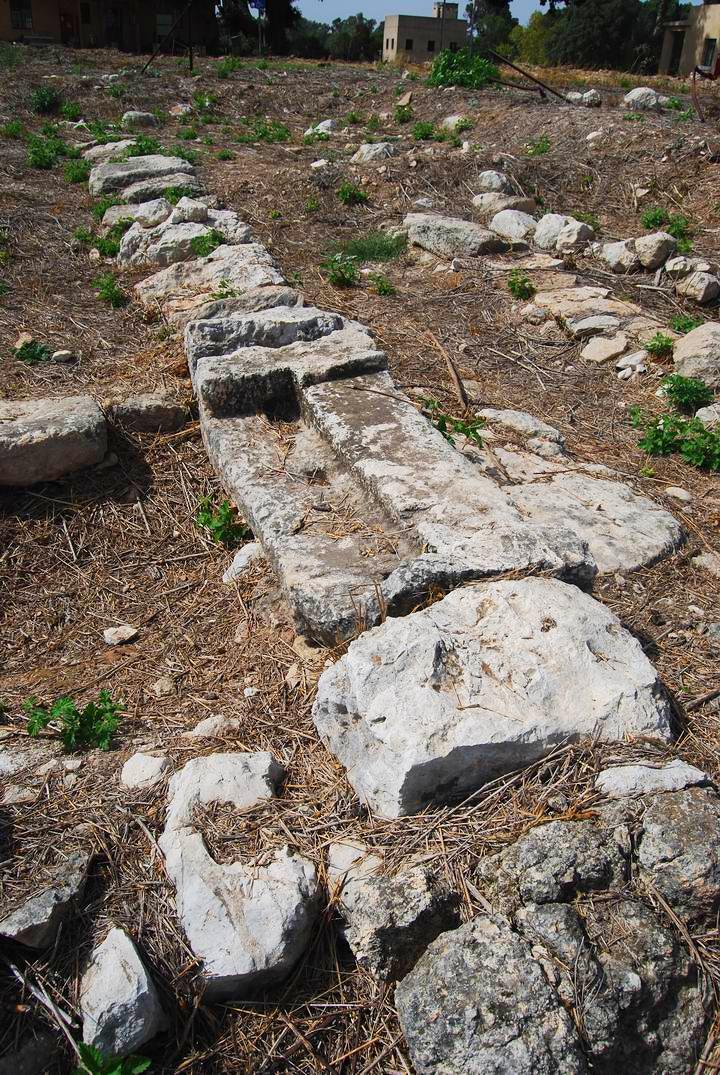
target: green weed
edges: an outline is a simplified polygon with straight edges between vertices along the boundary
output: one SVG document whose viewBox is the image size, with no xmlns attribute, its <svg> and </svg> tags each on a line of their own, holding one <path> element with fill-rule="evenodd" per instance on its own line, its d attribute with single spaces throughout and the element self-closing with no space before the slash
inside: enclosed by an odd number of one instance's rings
<svg viewBox="0 0 720 1075">
<path fill-rule="evenodd" d="M 88 703 L 81 711 L 70 697 L 64 696 L 57 699 L 50 708 L 40 704 L 35 697 L 28 698 L 21 706 L 28 718 L 26 731 L 33 738 L 50 725 L 58 732 L 66 752 L 95 748 L 105 751 L 110 749 L 112 738 L 119 724 L 119 715 L 123 710 L 122 704 L 113 701 L 109 691 L 101 690 L 96 701 Z"/>
<path fill-rule="evenodd" d="M 105 273 L 98 277 L 93 283 L 93 287 L 96 291 L 99 299 L 115 309 L 120 308 L 128 304 L 129 300 L 128 296 L 119 285 L 115 276 L 113 273 Z"/>
<path fill-rule="evenodd" d="M 681 412 L 693 414 L 700 408 L 709 405 L 714 400 L 714 394 L 705 382 L 696 378 L 690 378 L 677 374 L 671 374 L 662 381 L 663 395 Z"/>
<path fill-rule="evenodd" d="M 337 253 L 325 259 L 320 266 L 328 280 L 333 286 L 343 288 L 353 287 L 358 283 L 359 273 L 356 259 L 343 253 Z"/>
<path fill-rule="evenodd" d="M 388 278 L 384 274 L 374 273 L 369 276 L 369 280 L 375 289 L 377 294 L 384 297 L 392 296 L 396 294 L 396 288 Z"/>
<path fill-rule="evenodd" d="M 31 93 L 29 105 L 31 111 L 37 114 L 45 115 L 56 114 L 60 108 L 61 100 L 61 96 L 59 92 L 53 88 L 44 86 L 36 89 Z"/>
<path fill-rule="evenodd" d="M 539 138 L 527 145 L 526 150 L 527 155 L 531 157 L 535 157 L 547 154 L 551 148 L 551 143 L 548 134 L 542 134 Z"/>
<path fill-rule="evenodd" d="M 196 151 L 184 146 L 175 145 L 169 153 L 168 155 L 177 157 L 186 161 L 191 164 L 196 164 L 200 158 L 200 154 Z"/>
<path fill-rule="evenodd" d="M 318 211 L 320 207 L 319 200 L 315 197 L 311 197 L 306 200 L 305 206 L 305 211 L 309 213 Z"/>
<path fill-rule="evenodd" d="M 221 300 L 239 297 L 240 293 L 231 285 L 227 279 L 223 278 L 219 281 L 218 288 L 211 296 L 212 299 L 217 300 Z"/>
<path fill-rule="evenodd" d="M 672 354 L 673 348 L 673 339 L 664 333 L 658 332 L 648 341 L 644 345 L 645 350 L 654 357 L 663 358 L 668 357 Z"/>
<path fill-rule="evenodd" d="M 192 197 L 196 194 L 193 188 L 186 186 L 170 186 L 165 188 L 162 195 L 170 204 L 175 205 L 184 197 Z"/>
<path fill-rule="evenodd" d="M 216 74 L 219 79 L 228 79 L 232 73 L 242 67 L 242 62 L 237 58 L 233 56 L 225 56 L 218 64 L 216 68 Z"/>
<path fill-rule="evenodd" d="M 363 122 L 362 118 L 359 113 L 353 111 L 349 111 L 346 117 L 346 123 L 349 125 L 358 125 Z"/>
<path fill-rule="evenodd" d="M 368 194 L 352 183 L 348 181 L 344 181 L 337 190 L 337 196 L 344 205 L 348 206 L 365 205 L 369 200 Z"/>
<path fill-rule="evenodd" d="M 68 161 L 65 166 L 64 173 L 65 180 L 71 183 L 79 183 L 87 181 L 89 177 L 91 169 L 91 165 L 89 161 L 79 159 Z"/>
<path fill-rule="evenodd" d="M 46 361 L 51 358 L 51 351 L 47 346 L 33 340 L 25 342 L 13 351 L 14 357 L 24 362 L 29 365 L 36 365 Z"/>
<path fill-rule="evenodd" d="M 399 235 L 391 236 L 381 231 L 371 231 L 365 235 L 349 240 L 342 245 L 340 252 L 355 259 L 359 262 L 376 262 L 393 260 L 398 257 L 407 249 L 407 239 L 405 235 Z"/>
<path fill-rule="evenodd" d="M 412 133 L 413 140 L 418 141 L 425 141 L 432 140 L 435 136 L 435 128 L 433 123 L 425 121 L 420 121 L 414 125 Z"/>
<path fill-rule="evenodd" d="M 402 125 L 410 122 L 413 114 L 411 105 L 402 105 L 396 107 L 394 111 L 394 118 L 395 122 Z"/>
<path fill-rule="evenodd" d="M 277 121 L 258 118 L 253 121 L 249 133 L 238 135 L 236 139 L 239 143 L 248 144 L 259 142 L 271 144 L 289 141 L 292 134 L 287 126 Z"/>
<path fill-rule="evenodd" d="M 0 42 L 0 70 L 14 68 L 20 64 L 24 56 L 24 49 L 19 46 L 5 42 Z"/>
<path fill-rule="evenodd" d="M 109 85 L 107 91 L 112 98 L 118 100 L 122 99 L 126 93 L 126 87 L 121 83 L 114 83 Z"/>
<path fill-rule="evenodd" d="M 508 278 L 507 285 L 510 292 L 516 299 L 529 300 L 536 294 L 536 289 L 527 275 L 517 268 L 511 271 Z"/>
<path fill-rule="evenodd" d="M 428 81 L 430 86 L 460 86 L 473 89 L 480 89 L 487 85 L 491 80 L 499 78 L 499 69 L 488 60 L 470 52 L 469 48 L 463 48 L 454 53 L 449 50 L 443 50 L 433 61 Z"/>
<path fill-rule="evenodd" d="M 73 1075 L 141 1075 L 149 1069 L 151 1065 L 150 1059 L 137 1055 L 132 1055 L 125 1058 L 104 1054 L 94 1046 L 78 1043 L 78 1049 L 80 1056 L 80 1066 L 74 1070 Z"/>
<path fill-rule="evenodd" d="M 91 209 L 91 214 L 96 221 L 101 222 L 107 210 L 111 207 L 123 204 L 122 200 L 113 196 L 102 196 Z"/>
<path fill-rule="evenodd" d="M 199 502 L 196 513 L 195 522 L 198 528 L 206 531 L 215 542 L 230 548 L 251 536 L 250 530 L 238 517 L 236 508 L 227 500 L 223 500 L 216 509 L 212 497 L 205 497 Z"/>
<path fill-rule="evenodd" d="M 597 236 L 601 231 L 601 226 L 599 220 L 595 214 L 589 211 L 575 211 L 570 215 L 575 219 L 592 227 Z"/>
<path fill-rule="evenodd" d="M 330 141 L 330 135 L 326 132 L 318 130 L 313 130 L 303 136 L 303 145 L 312 145 L 319 142 L 326 142 Z"/>
<path fill-rule="evenodd" d="M 463 435 L 478 447 L 482 447 L 482 439 L 480 433 L 485 424 L 485 420 L 481 418 L 469 419 L 455 417 L 448 414 L 442 410 L 438 401 L 433 399 L 423 399 L 423 412 L 432 424 L 451 445 L 455 446 L 455 436 Z"/>
<path fill-rule="evenodd" d="M 82 116 L 83 110 L 79 103 L 72 101 L 67 101 L 62 104 L 60 108 L 60 113 L 63 117 L 65 119 L 72 122 L 76 122 L 80 120 Z"/>
<path fill-rule="evenodd" d="M 685 334 L 704 324 L 703 318 L 694 318 L 686 314 L 679 314 L 672 317 L 671 322 L 672 329 L 676 332 Z"/>
<path fill-rule="evenodd" d="M 368 119 L 365 126 L 366 131 L 370 133 L 376 133 L 380 129 L 381 123 L 379 116 L 372 114 Z"/>
<path fill-rule="evenodd" d="M 12 120 L 0 127 L 0 137 L 6 139 L 19 140 L 25 137 L 25 129 L 20 120 Z"/>
<path fill-rule="evenodd" d="M 198 139 L 198 130 L 194 127 L 188 127 L 186 128 L 181 128 L 178 132 L 177 137 L 185 141 L 190 141 Z"/>
<path fill-rule="evenodd" d="M 205 257 L 209 255 L 218 247 L 222 245 L 226 242 L 225 236 L 215 228 L 211 228 L 204 234 L 199 236 L 195 236 L 191 241 L 190 245 L 193 252 L 197 257 Z"/>
<path fill-rule="evenodd" d="M 149 155 L 162 154 L 163 150 L 159 141 L 153 137 L 143 134 L 139 134 L 135 136 L 135 144 L 129 147 L 123 152 L 122 157 L 126 159 Z"/>
<path fill-rule="evenodd" d="M 226 149 L 222 149 L 217 153 L 216 158 L 221 161 L 229 161 L 234 159 L 234 154 L 230 150 Z"/>
<path fill-rule="evenodd" d="M 630 111 L 623 114 L 622 121 L 629 122 L 645 122 L 646 118 L 644 114 L 638 112 L 634 112 Z"/>
<path fill-rule="evenodd" d="M 688 241 L 692 233 L 688 219 L 682 214 L 671 213 L 660 207 L 652 207 L 645 211 L 640 218 L 642 226 L 647 230 L 657 230 L 661 228 L 680 242 Z"/>
</svg>

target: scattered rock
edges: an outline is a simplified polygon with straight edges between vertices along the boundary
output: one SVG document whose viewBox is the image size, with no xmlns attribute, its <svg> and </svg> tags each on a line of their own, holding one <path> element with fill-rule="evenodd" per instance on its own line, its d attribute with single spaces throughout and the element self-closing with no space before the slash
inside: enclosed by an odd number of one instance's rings
<svg viewBox="0 0 720 1075">
<path fill-rule="evenodd" d="M 720 555 L 713 552 L 704 552 L 692 558 L 693 565 L 699 568 L 706 570 L 715 577 L 720 578 Z"/>
<path fill-rule="evenodd" d="M 637 87 L 626 94 L 622 103 L 625 109 L 636 111 L 654 110 L 659 111 L 668 98 L 659 94 L 654 90 L 648 87 Z"/>
<path fill-rule="evenodd" d="M 373 161 L 386 159 L 394 155 L 395 151 L 395 147 L 392 143 L 384 142 L 376 143 L 363 143 L 351 158 L 351 163 L 356 164 L 361 164 L 368 163 Z"/>
<path fill-rule="evenodd" d="M 709 775 L 678 758 L 664 764 L 645 762 L 614 766 L 602 771 L 595 780 L 595 789 L 609 799 L 616 799 L 683 790 L 688 787 L 710 783 Z"/>
<path fill-rule="evenodd" d="M 569 318 L 566 323 L 566 327 L 572 336 L 577 339 L 585 339 L 619 329 L 621 323 L 616 316 L 602 314 L 587 317 L 575 318 Z"/>
<path fill-rule="evenodd" d="M 697 378 L 714 388 L 720 387 L 720 325 L 716 322 L 707 322 L 691 331 L 674 343 L 673 358 L 675 371 L 683 376 Z"/>
<path fill-rule="evenodd" d="M 158 678 L 155 682 L 152 687 L 153 692 L 157 698 L 172 696 L 175 692 L 175 682 L 171 676 L 167 675 Z"/>
<path fill-rule="evenodd" d="M 83 1021 L 83 1041 L 104 1053 L 123 1057 L 135 1052 L 164 1028 L 166 1022 L 154 984 L 149 976 L 133 942 L 123 929 L 113 928 L 102 943 L 94 949 L 90 963 L 82 977 L 80 989 L 80 1009 Z"/>
<path fill-rule="evenodd" d="M 536 222 L 528 213 L 510 209 L 505 209 L 495 215 L 490 222 L 490 229 L 504 238 L 511 241 L 522 241 L 532 236 L 535 232 Z"/>
<path fill-rule="evenodd" d="M 188 418 L 188 407 L 172 397 L 170 393 L 162 393 L 158 392 L 131 396 L 123 400 L 111 403 L 106 411 L 111 421 L 130 431 L 146 433 L 171 432 L 178 430 L 185 424 Z"/>
<path fill-rule="evenodd" d="M 128 759 L 121 770 L 120 781 L 127 788 L 150 788 L 159 782 L 169 767 L 169 759 L 164 755 L 154 755 L 138 752 Z"/>
<path fill-rule="evenodd" d="M 106 643 L 111 646 L 116 646 L 134 641 L 138 636 L 140 630 L 130 625 L 120 625 L 120 626 L 104 629 L 103 636 Z"/>
<path fill-rule="evenodd" d="M 121 220 L 131 220 L 149 229 L 156 227 L 168 218 L 172 211 L 172 205 L 164 198 L 158 198 L 153 200 L 140 203 L 136 205 L 122 205 L 109 207 L 103 217 L 103 228 L 108 229 Z"/>
<path fill-rule="evenodd" d="M 176 176 L 192 176 L 194 172 L 193 166 L 180 158 L 157 154 L 132 158 L 119 163 L 99 164 L 92 169 L 89 180 L 89 192 L 93 197 L 120 192 L 142 181 L 162 179 L 165 187 L 175 184 Z M 134 201 L 141 200 L 135 196 Z"/>
<path fill-rule="evenodd" d="M 585 360 L 599 364 L 611 361 L 618 358 L 626 350 L 628 343 L 627 337 L 623 333 L 618 333 L 613 337 L 595 336 L 584 347 L 581 354 Z"/>
<path fill-rule="evenodd" d="M 38 790 L 8 783 L 5 787 L 2 802 L 3 805 L 20 805 L 32 802 L 38 797 Z"/>
<path fill-rule="evenodd" d="M 673 257 L 677 248 L 677 241 L 673 236 L 665 232 L 660 231 L 634 240 L 635 250 L 643 267 L 651 271 L 660 268 L 669 258 Z"/>
<path fill-rule="evenodd" d="M 666 496 L 686 504 L 692 501 L 692 495 L 686 490 L 680 487 L 675 487 L 671 486 L 665 488 L 664 492 Z"/>
<path fill-rule="evenodd" d="M 600 255 L 602 259 L 614 273 L 627 273 L 637 271 L 642 265 L 636 249 L 634 240 L 630 239 L 622 241 L 602 244 L 600 251 Z"/>
<path fill-rule="evenodd" d="M 319 122 L 313 126 L 309 127 L 305 132 L 305 137 L 307 137 L 317 133 L 326 134 L 330 134 L 337 129 L 337 120 L 330 118 Z"/>
<path fill-rule="evenodd" d="M 570 218 L 560 231 L 557 238 L 556 249 L 559 253 L 572 253 L 582 249 L 594 239 L 595 233 L 592 227 L 586 223 Z"/>
<path fill-rule="evenodd" d="M 51 357 L 52 362 L 65 363 L 70 363 L 78 360 L 74 352 L 68 349 L 56 350 Z"/>
<path fill-rule="evenodd" d="M 25 486 L 58 479 L 76 471 L 95 465 L 103 459 L 107 448 L 107 433 L 104 415 L 96 403 L 88 396 L 70 397 L 21 401 L 0 401 L 0 486 Z"/>
<path fill-rule="evenodd" d="M 250 566 L 264 559 L 264 552 L 261 545 L 257 542 L 250 542 L 242 547 L 236 554 L 232 562 L 223 575 L 223 582 L 227 584 L 231 583 L 237 578 L 241 576 Z"/>
<path fill-rule="evenodd" d="M 480 192 L 494 192 L 506 194 L 510 194 L 514 193 L 512 184 L 508 177 L 502 173 L 497 171 L 488 170 L 480 172 L 478 176 L 475 184 Z"/>
<path fill-rule="evenodd" d="M 571 220 L 570 216 L 554 213 L 543 215 L 537 223 L 533 238 L 534 245 L 541 250 L 555 250 L 559 236 L 563 229 Z"/>
<path fill-rule="evenodd" d="M 486 220 L 505 210 L 515 210 L 527 214 L 534 212 L 536 207 L 535 199 L 491 192 L 478 194 L 472 199 L 472 203 L 478 214 L 482 219 Z"/>
<path fill-rule="evenodd" d="M 0 922 L 0 935 L 34 949 L 48 948 L 54 942 L 58 929 L 82 895 L 91 863 L 91 856 L 81 852 L 74 852 L 68 856 L 55 873 L 52 883 L 25 901 L 25 903 Z"/>
<path fill-rule="evenodd" d="M 649 359 L 648 351 L 640 350 L 627 355 L 622 355 L 616 363 L 616 369 L 623 370 L 628 369 L 632 372 L 638 372 L 636 373 L 646 372 L 646 365 Z"/>
<path fill-rule="evenodd" d="M 676 281 L 675 288 L 677 293 L 693 300 L 702 305 L 711 302 L 720 295 L 720 282 L 716 276 L 706 272 L 696 271 Z"/>
<path fill-rule="evenodd" d="M 715 429 L 720 427 L 720 402 L 700 409 L 696 412 L 695 417 L 702 422 L 709 429 Z"/>
<path fill-rule="evenodd" d="M 122 117 L 121 123 L 123 127 L 132 128 L 142 127 L 146 128 L 159 126 L 157 118 L 153 113 L 142 111 L 129 110 L 125 112 Z"/>
<path fill-rule="evenodd" d="M 122 159 L 123 153 L 135 145 L 135 139 L 131 138 L 114 142 L 98 145 L 82 151 L 82 157 L 90 162 L 94 165 L 101 164 L 105 164 Z"/>
<path fill-rule="evenodd" d="M 474 223 L 460 219 L 431 214 L 414 213 L 406 216 L 403 223 L 407 229 L 409 242 L 418 246 L 440 257 L 451 258 L 456 256 L 465 257 L 474 257 L 486 253 L 495 253 L 506 249 L 506 244 L 494 233 Z"/>
</svg>

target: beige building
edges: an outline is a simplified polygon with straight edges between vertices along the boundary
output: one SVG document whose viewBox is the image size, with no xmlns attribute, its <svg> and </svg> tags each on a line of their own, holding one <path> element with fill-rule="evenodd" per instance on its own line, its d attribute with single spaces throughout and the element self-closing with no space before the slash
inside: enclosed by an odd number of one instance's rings
<svg viewBox="0 0 720 1075">
<path fill-rule="evenodd" d="M 718 55 L 718 43 L 720 39 L 720 0 L 706 0 L 702 5 L 694 6 L 686 19 L 665 24 L 665 31 L 659 67 L 659 73 L 684 76 L 690 75 L 697 66 L 712 68 Z"/>
<path fill-rule="evenodd" d="M 384 26 L 383 60 L 387 62 L 418 63 L 430 61 L 443 49 L 458 50 L 466 45 L 468 25 L 466 21 L 458 18 L 458 3 L 433 3 L 433 17 L 402 15 L 385 15 Z"/>
</svg>

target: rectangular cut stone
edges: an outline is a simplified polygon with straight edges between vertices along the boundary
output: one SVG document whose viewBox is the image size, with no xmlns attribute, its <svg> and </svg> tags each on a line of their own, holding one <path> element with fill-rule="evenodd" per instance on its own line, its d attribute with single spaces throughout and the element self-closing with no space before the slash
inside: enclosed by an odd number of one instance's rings
<svg viewBox="0 0 720 1075">
<path fill-rule="evenodd" d="M 98 463 L 103 459 L 107 448 L 107 433 L 104 415 L 95 401 L 87 395 L 53 399 L 40 399 L 21 401 L 0 401 L 0 486 L 24 486 L 58 479 L 70 473 Z"/>
<path fill-rule="evenodd" d="M 116 193 L 141 180 L 162 178 L 172 175 L 192 176 L 195 172 L 193 166 L 181 158 L 154 154 L 127 159 L 123 162 L 99 164 L 92 169 L 89 179 L 89 190 L 91 195 L 95 197 L 106 194 Z"/>
<path fill-rule="evenodd" d="M 554 579 L 528 578 L 522 580 L 489 582 L 461 588 L 430 607 L 402 619 L 391 619 L 352 642 L 345 656 L 321 675 L 314 711 L 315 724 L 325 743 L 347 770 L 347 776 L 359 798 L 376 813 L 389 817 L 418 812 L 430 804 L 458 801 L 501 774 L 524 767 L 562 743 L 587 739 L 622 740 L 635 735 L 671 739 L 671 708 L 654 671 L 639 643 L 611 612 L 578 589 Z"/>
<path fill-rule="evenodd" d="M 270 255 L 262 245 L 255 243 L 246 243 L 241 245 L 221 245 L 206 257 L 169 266 L 138 283 L 135 288 L 139 300 L 145 305 L 164 304 L 178 299 L 202 295 L 205 302 L 209 293 L 228 291 L 243 292 L 259 287 L 284 283 L 282 275 L 278 272 Z"/>
</svg>

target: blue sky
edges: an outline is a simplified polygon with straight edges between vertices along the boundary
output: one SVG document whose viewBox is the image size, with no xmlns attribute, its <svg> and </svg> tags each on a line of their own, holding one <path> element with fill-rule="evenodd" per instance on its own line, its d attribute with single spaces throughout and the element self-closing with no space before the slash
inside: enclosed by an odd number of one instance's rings
<svg viewBox="0 0 720 1075">
<path fill-rule="evenodd" d="M 306 18 L 330 23 L 336 17 L 342 18 L 360 12 L 367 17 L 379 21 L 387 14 L 431 14 L 432 0 L 297 0 L 298 6 Z M 529 17 L 532 12 L 541 8 L 537 0 L 512 0 L 511 7 L 514 15 L 523 23 L 527 23 Z M 460 0 L 461 10 L 466 5 Z"/>
</svg>

